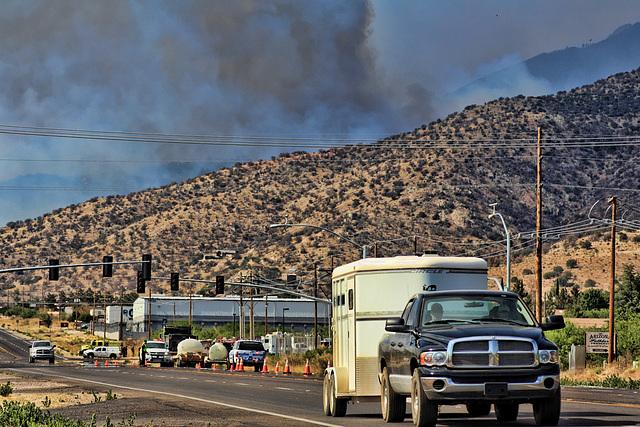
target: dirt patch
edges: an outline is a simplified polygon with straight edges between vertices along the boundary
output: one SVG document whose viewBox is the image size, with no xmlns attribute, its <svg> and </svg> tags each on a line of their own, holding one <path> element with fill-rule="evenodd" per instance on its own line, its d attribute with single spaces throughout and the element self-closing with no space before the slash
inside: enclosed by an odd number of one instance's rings
<svg viewBox="0 0 640 427">
<path fill-rule="evenodd" d="M 0 405 L 5 401 L 24 403 L 32 402 L 37 406 L 54 414 L 58 414 L 73 421 L 80 420 L 89 423 L 94 415 L 98 426 L 106 425 L 107 416 L 113 424 L 131 426 L 159 426 L 170 427 L 203 426 L 242 426 L 250 424 L 256 426 L 285 425 L 295 425 L 285 421 L 266 416 L 263 420 L 256 421 L 255 415 L 245 411 L 213 405 L 205 405 L 185 399 L 163 398 L 156 395 L 137 392 L 118 391 L 114 393 L 96 386 L 88 386 L 78 382 L 42 379 L 19 374 L 10 374 L 0 371 L 0 386 L 9 383 L 13 390 L 7 397 L 0 397 Z"/>
</svg>

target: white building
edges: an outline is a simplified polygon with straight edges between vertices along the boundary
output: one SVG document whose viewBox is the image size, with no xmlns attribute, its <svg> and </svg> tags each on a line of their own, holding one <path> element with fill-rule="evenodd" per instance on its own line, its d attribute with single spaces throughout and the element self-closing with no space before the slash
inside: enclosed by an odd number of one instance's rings
<svg viewBox="0 0 640 427">
<path fill-rule="evenodd" d="M 220 326 L 225 324 L 234 323 L 247 325 L 250 321 L 251 301 L 248 297 L 243 298 L 241 311 L 239 296 L 213 297 L 194 296 L 190 297 L 174 297 L 162 295 L 151 295 L 149 306 L 149 296 L 140 296 L 133 304 L 133 316 L 131 326 L 132 332 L 144 332 L 148 331 L 150 309 L 151 330 L 161 329 L 164 324 L 172 321 L 187 320 L 191 317 L 192 324 L 198 324 L 204 327 Z M 295 298 L 280 298 L 272 296 L 266 298 L 262 297 L 253 297 L 253 312 L 254 324 L 264 324 L 266 315 L 269 331 L 284 327 L 298 331 L 310 331 L 314 326 L 314 309 L 315 301 Z M 319 326 L 329 326 L 331 313 L 331 307 L 328 303 L 317 302 L 317 321 Z"/>
</svg>

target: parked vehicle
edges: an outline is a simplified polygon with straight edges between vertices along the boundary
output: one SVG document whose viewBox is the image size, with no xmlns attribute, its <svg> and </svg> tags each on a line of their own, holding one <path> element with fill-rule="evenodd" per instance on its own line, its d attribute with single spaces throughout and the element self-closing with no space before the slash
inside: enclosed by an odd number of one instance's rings
<svg viewBox="0 0 640 427">
<path fill-rule="evenodd" d="M 140 346 L 138 357 L 140 365 L 144 365 L 145 363 L 160 363 L 161 366 L 173 366 L 174 362 L 169 351 L 167 344 L 163 340 L 155 339 L 153 340 L 146 340 L 144 344 L 146 345 L 146 350 L 143 359 L 143 348 Z"/>
<path fill-rule="evenodd" d="M 89 344 L 84 345 L 79 349 L 78 355 L 84 357 L 84 353 L 86 350 L 90 350 L 94 349 L 98 347 L 117 347 L 122 349 L 123 344 L 121 341 L 105 340 L 94 340 Z"/>
<path fill-rule="evenodd" d="M 549 316 L 546 323 L 538 324 L 526 305 L 514 292 L 486 291 L 445 291 L 420 293 L 412 297 L 400 317 L 387 320 L 385 328 L 387 332 L 379 343 L 379 372 L 381 387 L 381 405 L 384 421 L 395 422 L 404 420 L 407 396 L 411 398 L 412 418 L 416 426 L 436 426 L 439 405 L 465 404 L 471 416 L 488 415 L 493 403 L 497 421 L 516 421 L 518 414 L 519 404 L 532 403 L 536 425 L 557 425 L 560 414 L 560 395 L 558 350 L 556 345 L 545 338 L 543 330 L 561 329 L 565 325 L 562 316 Z"/>
<path fill-rule="evenodd" d="M 189 338 L 178 343 L 176 355 L 172 357 L 176 367 L 195 367 L 199 364 L 204 364 L 206 354 L 202 344 L 198 339 Z"/>
<path fill-rule="evenodd" d="M 86 350 L 84 353 L 83 357 L 91 359 L 96 358 L 104 358 L 115 359 L 121 357 L 121 352 L 119 347 L 95 347 L 97 348 Z"/>
<path fill-rule="evenodd" d="M 178 351 L 178 347 L 179 343 L 187 339 L 197 339 L 197 337 L 192 335 L 192 331 L 191 326 L 164 326 L 163 331 L 163 338 L 167 345 L 169 350 L 172 355 L 176 355 Z"/>
<path fill-rule="evenodd" d="M 335 268 L 332 279 L 332 324 L 333 366 L 324 370 L 323 401 L 324 414 L 332 416 L 345 416 L 348 402 L 378 402 L 380 398 L 380 386 L 378 378 L 378 344 L 384 333 L 385 321 L 389 318 L 400 316 L 408 300 L 416 293 L 428 290 L 476 289 L 487 290 L 487 263 L 480 258 L 464 257 L 443 257 L 435 255 L 403 256 L 388 258 L 370 258 L 360 260 Z"/>
<path fill-rule="evenodd" d="M 233 346 L 232 342 L 224 341 L 226 342 L 215 342 L 209 349 L 207 355 L 204 360 L 204 366 L 208 368 L 212 367 L 213 364 L 223 364 L 227 365 L 227 370 L 229 367 L 229 362 L 228 355 Z"/>
<path fill-rule="evenodd" d="M 50 364 L 55 363 L 55 356 L 54 351 L 55 345 L 52 345 L 51 341 L 45 340 L 37 340 L 32 343 L 29 348 L 29 363 L 33 363 L 37 360 L 48 360 Z"/>
<path fill-rule="evenodd" d="M 263 367 L 265 354 L 266 352 L 261 341 L 253 340 L 239 340 L 234 343 L 233 347 L 229 353 L 229 364 L 236 365 L 242 360 L 243 366 L 253 366 L 256 373 L 257 372 L 261 371 Z"/>
</svg>

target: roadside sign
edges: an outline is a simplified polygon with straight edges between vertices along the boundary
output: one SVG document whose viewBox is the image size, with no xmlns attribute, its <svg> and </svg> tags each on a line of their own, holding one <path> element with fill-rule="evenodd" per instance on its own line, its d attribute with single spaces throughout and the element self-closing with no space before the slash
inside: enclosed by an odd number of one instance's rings
<svg viewBox="0 0 640 427">
<path fill-rule="evenodd" d="M 608 353 L 609 349 L 609 332 L 585 332 L 585 339 L 586 353 Z M 615 348 L 615 334 L 614 336 L 614 350 Z"/>
</svg>

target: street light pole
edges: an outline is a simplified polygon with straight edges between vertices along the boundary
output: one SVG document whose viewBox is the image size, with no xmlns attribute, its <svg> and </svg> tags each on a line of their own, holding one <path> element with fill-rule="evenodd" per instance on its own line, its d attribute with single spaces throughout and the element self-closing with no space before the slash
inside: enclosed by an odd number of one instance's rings
<svg viewBox="0 0 640 427">
<path fill-rule="evenodd" d="M 366 246 L 361 245 L 333 231 L 323 227 L 315 225 L 309 224 L 300 224 L 288 223 L 288 215 L 286 215 L 285 223 L 279 224 L 272 224 L 267 228 L 290 227 L 307 227 L 319 229 L 327 232 L 356 246 L 362 250 L 362 259 L 366 259 L 367 255 L 367 250 Z"/>
<path fill-rule="evenodd" d="M 511 279 L 510 256 L 510 235 L 503 217 L 500 213 L 496 212 L 496 207 L 497 203 L 493 203 L 488 206 L 493 207 L 493 212 L 489 215 L 489 219 L 495 216 L 499 217 L 503 225 L 505 232 L 506 236 L 507 252 L 506 258 L 507 278 L 507 282 L 505 288 L 506 292 L 510 289 Z"/>
<path fill-rule="evenodd" d="M 282 319 L 283 331 L 282 331 L 284 334 L 285 324 L 285 311 L 287 311 L 290 309 L 287 307 L 283 307 L 282 310 Z"/>
</svg>

